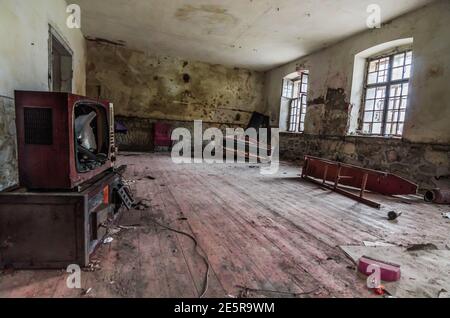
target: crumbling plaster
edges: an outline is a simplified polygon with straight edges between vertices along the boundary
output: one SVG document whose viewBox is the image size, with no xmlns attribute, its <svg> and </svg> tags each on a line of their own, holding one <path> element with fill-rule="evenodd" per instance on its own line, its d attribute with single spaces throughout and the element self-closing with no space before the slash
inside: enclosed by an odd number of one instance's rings
<svg viewBox="0 0 450 318">
<path fill-rule="evenodd" d="M 45 91 L 49 90 L 48 73 L 48 66 L 49 58 L 48 51 L 49 25 L 53 26 L 69 45 L 74 53 L 73 60 L 73 92 L 84 95 L 86 82 L 85 73 L 86 55 L 85 40 L 80 29 L 67 29 L 66 22 L 67 16 L 66 9 L 67 5 L 65 0 L 0 0 L 0 168 L 0 190 L 18 184 L 18 172 L 15 119 L 14 90 L 36 90 Z"/>
</svg>

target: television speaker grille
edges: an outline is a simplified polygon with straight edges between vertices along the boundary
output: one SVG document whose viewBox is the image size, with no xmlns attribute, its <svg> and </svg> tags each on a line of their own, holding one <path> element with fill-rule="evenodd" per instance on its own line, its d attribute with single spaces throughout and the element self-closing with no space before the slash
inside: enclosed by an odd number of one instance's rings
<svg viewBox="0 0 450 318">
<path fill-rule="evenodd" d="M 25 143 L 31 145 L 53 145 L 53 126 L 52 109 L 48 108 L 24 108 L 24 123 Z"/>
</svg>

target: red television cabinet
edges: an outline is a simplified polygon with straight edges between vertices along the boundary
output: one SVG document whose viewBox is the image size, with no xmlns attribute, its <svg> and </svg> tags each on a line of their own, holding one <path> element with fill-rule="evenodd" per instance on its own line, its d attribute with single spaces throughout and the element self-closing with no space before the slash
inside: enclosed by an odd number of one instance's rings
<svg viewBox="0 0 450 318">
<path fill-rule="evenodd" d="M 100 101 L 86 97 L 66 93 L 15 91 L 17 134 L 20 184 L 24 187 L 35 190 L 71 190 L 111 168 L 114 154 L 114 132 L 113 109 L 112 105 L 105 101 Z M 80 161 L 79 144 L 76 134 L 75 125 L 78 117 L 88 114 L 92 115 L 91 129 L 95 134 L 95 140 L 96 148 L 93 155 L 102 155 L 102 163 L 88 166 Z"/>
</svg>

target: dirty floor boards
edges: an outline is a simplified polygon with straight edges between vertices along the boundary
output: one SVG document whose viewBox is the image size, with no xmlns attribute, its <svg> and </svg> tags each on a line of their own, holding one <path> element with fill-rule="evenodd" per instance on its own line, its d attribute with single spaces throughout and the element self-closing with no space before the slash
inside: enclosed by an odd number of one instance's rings
<svg viewBox="0 0 450 318">
<path fill-rule="evenodd" d="M 449 222 L 441 217 L 444 208 L 425 204 L 418 197 L 396 198 L 372 196 L 384 204 L 381 211 L 370 208 L 298 179 L 300 171 L 295 165 L 283 164 L 277 176 L 262 176 L 257 167 L 237 164 L 211 165 L 174 165 L 169 156 L 160 154 L 127 154 L 120 157 L 120 163 L 129 165 L 125 177 L 129 180 L 138 200 L 144 200 L 140 210 L 126 212 L 121 222 L 126 228 L 114 236 L 114 241 L 109 245 L 102 245 L 92 258 L 100 262 L 101 270 L 82 273 L 82 288 L 92 290 L 86 296 L 79 290 L 66 289 L 66 271 L 28 271 L 6 272 L 0 274 L 0 297 L 197 297 L 203 292 L 206 269 L 204 261 L 196 252 L 194 242 L 187 236 L 169 231 L 153 222 L 155 221 L 195 236 L 201 249 L 206 253 L 211 266 L 206 297 L 367 297 L 371 296 L 355 273 L 354 267 L 337 246 L 344 245 L 361 245 L 363 241 L 380 241 L 406 246 L 419 243 L 432 243 L 444 249 L 448 244 Z M 384 215 L 391 210 L 405 212 L 397 222 L 388 222 Z"/>
</svg>

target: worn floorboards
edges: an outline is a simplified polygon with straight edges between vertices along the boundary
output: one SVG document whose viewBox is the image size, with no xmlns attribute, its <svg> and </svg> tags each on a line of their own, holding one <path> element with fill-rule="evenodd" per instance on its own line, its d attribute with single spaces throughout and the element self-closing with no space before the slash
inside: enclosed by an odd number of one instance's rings
<svg viewBox="0 0 450 318">
<path fill-rule="evenodd" d="M 263 176 L 256 165 L 240 164 L 206 165 L 175 165 L 165 154 L 125 154 L 120 157 L 120 163 L 129 165 L 125 177 L 130 183 L 138 200 L 146 200 L 143 209 L 126 212 L 120 223 L 128 226 L 115 236 L 112 243 L 100 247 L 92 258 L 100 262 L 100 270 L 82 273 L 83 291 L 66 289 L 66 271 L 8 271 L 0 274 L 0 297 L 118 297 L 122 298 L 143 297 L 197 297 L 203 293 L 207 266 L 198 253 L 204 253 L 210 264 L 207 297 L 372 297 L 338 246 L 345 245 L 362 245 L 363 241 L 381 241 L 403 246 L 430 242 L 443 249 L 450 248 L 448 236 L 450 223 L 440 215 L 449 208 L 426 204 L 418 197 L 395 198 L 372 195 L 373 199 L 384 204 L 381 210 L 373 209 L 299 179 L 300 168 L 292 164 L 283 164 L 278 175 Z M 190 238 L 157 225 L 154 221 L 197 237 L 199 249 Z M 404 212 L 397 222 L 386 221 L 386 213 L 392 210 Z"/>
</svg>

